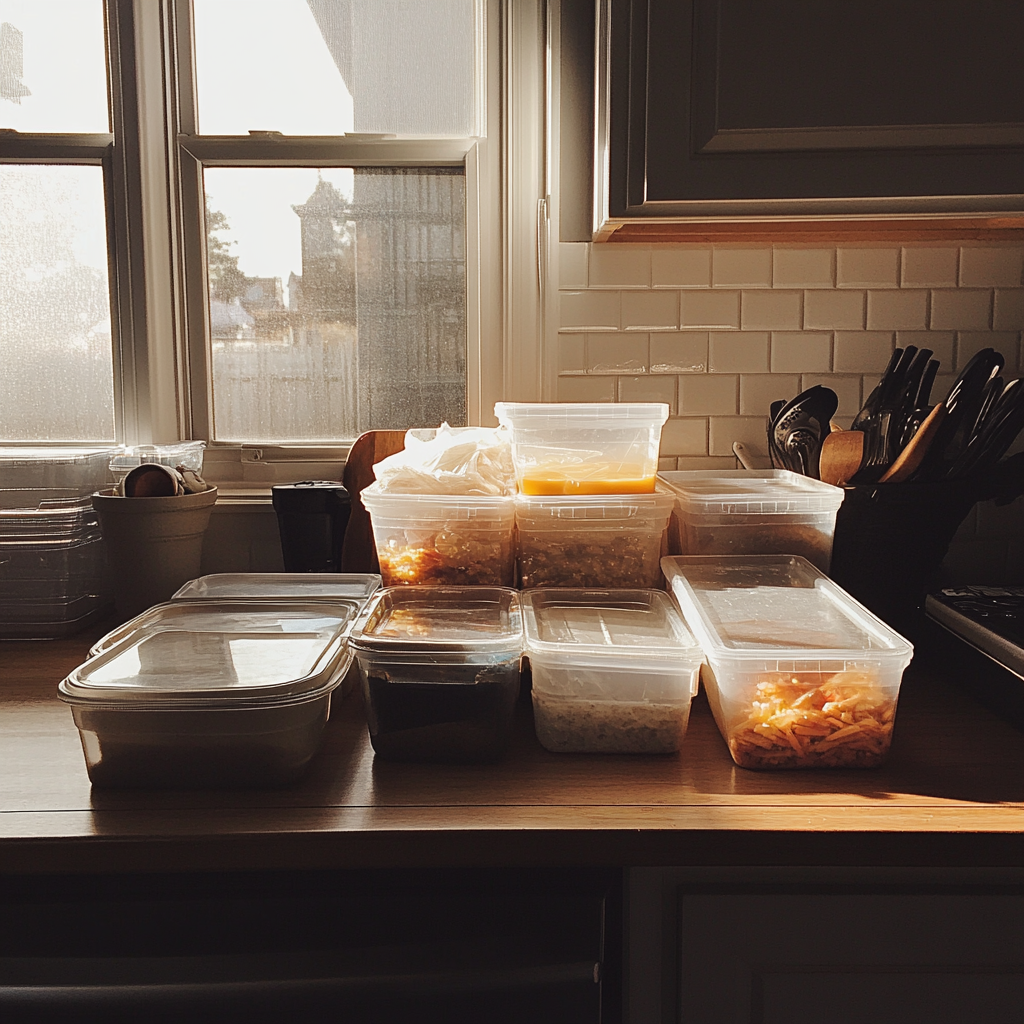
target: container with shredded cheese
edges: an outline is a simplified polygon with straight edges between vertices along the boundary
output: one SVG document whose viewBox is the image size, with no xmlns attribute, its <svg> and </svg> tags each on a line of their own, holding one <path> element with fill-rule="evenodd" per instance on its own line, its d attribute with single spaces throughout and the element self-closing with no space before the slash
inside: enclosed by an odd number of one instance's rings
<svg viewBox="0 0 1024 1024">
<path fill-rule="evenodd" d="M 707 659 L 701 674 L 717 724 L 737 765 L 750 769 L 868 767 L 880 764 L 888 754 L 892 738 L 897 700 L 902 676 L 914 653 L 911 645 L 802 558 L 789 555 L 756 556 L 675 556 L 662 559 L 662 568 L 690 629 L 700 641 Z"/>
</svg>

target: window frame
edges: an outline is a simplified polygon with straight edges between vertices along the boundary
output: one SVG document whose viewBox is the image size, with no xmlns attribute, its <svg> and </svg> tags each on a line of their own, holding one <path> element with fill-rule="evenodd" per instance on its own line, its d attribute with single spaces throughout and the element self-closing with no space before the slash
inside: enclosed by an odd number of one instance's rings
<svg viewBox="0 0 1024 1024">
<path fill-rule="evenodd" d="M 546 117 L 548 3 L 531 0 L 484 0 L 486 72 L 483 137 L 462 139 L 202 136 L 195 133 L 195 80 L 193 64 L 191 0 L 104 0 L 111 133 L 85 136 L 0 132 L 0 163 L 74 163 L 102 165 L 108 228 L 116 441 L 131 444 L 206 439 L 210 479 L 258 486 L 318 471 L 335 476 L 351 440 L 291 445 L 210 441 L 212 409 L 202 166 L 464 166 L 467 197 L 467 417 L 469 424 L 491 424 L 494 401 L 549 399 L 551 345 L 544 343 L 553 296 L 546 286 L 551 208 L 546 157 L 549 127 Z"/>
</svg>

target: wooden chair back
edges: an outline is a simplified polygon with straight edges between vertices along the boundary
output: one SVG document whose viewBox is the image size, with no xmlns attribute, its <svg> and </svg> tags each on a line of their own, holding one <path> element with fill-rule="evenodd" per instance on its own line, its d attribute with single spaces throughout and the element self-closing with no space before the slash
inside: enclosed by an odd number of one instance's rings
<svg viewBox="0 0 1024 1024">
<path fill-rule="evenodd" d="M 351 511 L 342 549 L 341 572 L 380 572 L 369 515 L 362 503 L 360 495 L 363 489 L 374 481 L 373 466 L 387 457 L 404 449 L 405 430 L 373 430 L 362 433 L 353 443 L 345 465 L 342 481 L 351 498 Z"/>
</svg>

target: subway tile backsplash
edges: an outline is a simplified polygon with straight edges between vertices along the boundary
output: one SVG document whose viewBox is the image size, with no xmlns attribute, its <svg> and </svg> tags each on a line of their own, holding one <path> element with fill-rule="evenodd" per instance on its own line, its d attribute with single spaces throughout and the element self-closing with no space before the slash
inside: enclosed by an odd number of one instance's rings
<svg viewBox="0 0 1024 1024">
<path fill-rule="evenodd" d="M 847 427 L 896 346 L 930 347 L 943 364 L 932 393 L 941 398 L 967 359 L 980 348 L 994 346 L 1006 356 L 1006 376 L 1021 373 L 1021 333 L 1024 328 L 1024 249 L 1018 244 L 937 244 L 830 246 L 692 246 L 561 243 L 558 264 L 561 275 L 557 397 L 561 401 L 667 401 L 672 412 L 663 434 L 661 468 L 717 468 L 734 465 L 730 446 L 739 439 L 766 466 L 765 429 L 769 403 L 817 383 L 831 386 L 841 398 L 837 421 Z M 994 512 L 984 505 L 962 527 L 946 564 L 951 578 L 979 582 L 1024 582 L 1024 500 Z"/>
</svg>

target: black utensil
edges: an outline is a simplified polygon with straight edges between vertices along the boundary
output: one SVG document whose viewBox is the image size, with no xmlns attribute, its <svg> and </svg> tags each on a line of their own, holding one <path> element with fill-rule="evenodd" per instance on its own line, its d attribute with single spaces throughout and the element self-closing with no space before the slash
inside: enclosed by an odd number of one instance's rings
<svg viewBox="0 0 1024 1024">
<path fill-rule="evenodd" d="M 1010 446 L 1024 424 L 1024 386 L 1018 378 L 1009 382 L 992 404 L 980 429 L 975 433 L 962 453 L 950 467 L 947 474 L 950 477 L 960 476 L 995 464 Z"/>
<path fill-rule="evenodd" d="M 894 366 L 892 361 L 877 389 L 873 412 L 865 421 L 865 460 L 853 483 L 875 483 L 893 461 L 899 431 L 902 427 L 901 412 L 907 403 L 910 386 L 908 379 L 918 353 L 916 346 L 908 346 L 903 350 L 896 350 L 899 354 Z M 920 364 L 920 372 L 923 373 L 924 364 Z"/>
<path fill-rule="evenodd" d="M 814 478 L 819 478 L 819 460 L 821 443 L 831 430 L 830 421 L 838 406 L 838 397 L 833 390 L 821 385 L 816 385 L 797 396 L 783 407 L 773 421 L 770 436 L 770 443 L 779 454 L 783 465 L 787 468 Z"/>
<path fill-rule="evenodd" d="M 945 476 L 950 468 L 949 464 L 956 461 L 964 450 L 963 429 L 965 420 L 973 425 L 983 400 L 985 388 L 989 380 L 998 374 L 1004 363 L 1004 357 L 990 347 L 979 351 L 966 365 L 952 386 L 945 400 L 947 414 L 926 457 L 920 473 L 921 479 L 936 479 Z"/>
<path fill-rule="evenodd" d="M 938 359 L 929 359 L 922 376 L 913 405 L 913 408 L 904 425 L 899 441 L 901 451 L 910 443 L 931 410 L 930 397 L 931 391 L 940 363 Z"/>
</svg>

